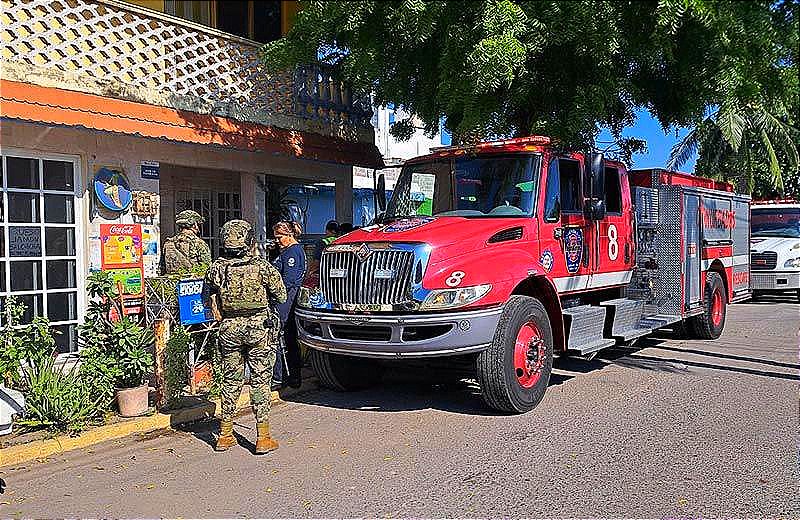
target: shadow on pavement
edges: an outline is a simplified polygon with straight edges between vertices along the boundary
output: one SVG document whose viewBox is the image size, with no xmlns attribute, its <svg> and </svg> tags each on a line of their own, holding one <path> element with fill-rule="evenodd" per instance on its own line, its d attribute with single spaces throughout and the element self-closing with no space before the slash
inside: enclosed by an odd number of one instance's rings
<svg viewBox="0 0 800 520">
<path fill-rule="evenodd" d="M 656 347 L 661 350 L 666 350 L 681 353 L 687 353 L 719 358 L 750 362 L 755 363 L 794 369 L 800 369 L 800 364 L 787 363 L 778 361 L 729 354 L 691 349 L 670 347 L 661 345 Z"/>
<path fill-rule="evenodd" d="M 508 414 L 489 408 L 482 399 L 480 388 L 472 372 L 445 371 L 440 373 L 433 369 L 415 368 L 397 363 L 378 385 L 366 390 L 351 392 L 340 392 L 325 390 L 301 394 L 284 399 L 284 401 L 344 409 L 394 412 L 433 409 L 455 413 L 482 416 L 503 416 Z M 549 386 L 556 386 L 576 377 L 572 375 L 552 373 Z"/>
</svg>

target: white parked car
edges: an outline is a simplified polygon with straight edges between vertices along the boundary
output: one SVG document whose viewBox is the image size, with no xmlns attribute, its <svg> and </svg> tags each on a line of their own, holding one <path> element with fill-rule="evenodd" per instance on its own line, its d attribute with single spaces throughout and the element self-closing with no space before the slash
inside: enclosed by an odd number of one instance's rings
<svg viewBox="0 0 800 520">
<path fill-rule="evenodd" d="M 776 201 L 774 202 L 754 203 L 751 207 L 751 286 L 754 298 L 763 293 L 794 292 L 800 302 L 800 202 L 792 201 Z"/>
</svg>

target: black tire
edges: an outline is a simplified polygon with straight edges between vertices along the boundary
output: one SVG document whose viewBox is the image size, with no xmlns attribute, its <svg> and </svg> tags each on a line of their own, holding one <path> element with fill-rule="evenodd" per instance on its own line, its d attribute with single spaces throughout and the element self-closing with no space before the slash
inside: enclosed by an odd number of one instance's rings
<svg viewBox="0 0 800 520">
<path fill-rule="evenodd" d="M 800 302 L 800 289 L 797 289 L 796 292 L 796 300 L 799 304 Z"/>
<path fill-rule="evenodd" d="M 314 349 L 310 349 L 309 357 L 312 366 L 322 386 L 339 391 L 353 391 L 365 389 L 377 383 L 381 376 L 381 370 L 376 361 L 371 359 L 339 355 L 321 351 Z"/>
<path fill-rule="evenodd" d="M 705 281 L 704 300 L 704 309 L 703 313 L 692 318 L 692 327 L 694 332 L 694 336 L 699 339 L 717 339 L 721 334 L 724 328 L 726 318 L 727 304 L 727 297 L 721 276 L 715 272 L 707 272 Z M 715 294 L 719 294 L 722 299 L 722 313 L 721 318 L 715 323 L 712 313 L 713 302 Z"/>
<path fill-rule="evenodd" d="M 761 293 L 760 293 L 757 291 L 753 290 L 752 294 L 751 295 L 751 300 L 754 301 L 759 301 L 761 297 Z"/>
<path fill-rule="evenodd" d="M 478 379 L 484 400 L 488 406 L 497 410 L 514 413 L 522 413 L 530 411 L 541 402 L 548 386 L 553 364 L 553 336 L 550 321 L 545 308 L 538 299 L 524 296 L 513 296 L 506 304 L 498 325 L 491 345 L 479 354 L 476 362 Z M 527 322 L 533 322 L 539 330 L 545 353 L 538 380 L 529 388 L 523 387 L 515 372 L 514 359 L 515 344 L 520 331 Z"/>
</svg>

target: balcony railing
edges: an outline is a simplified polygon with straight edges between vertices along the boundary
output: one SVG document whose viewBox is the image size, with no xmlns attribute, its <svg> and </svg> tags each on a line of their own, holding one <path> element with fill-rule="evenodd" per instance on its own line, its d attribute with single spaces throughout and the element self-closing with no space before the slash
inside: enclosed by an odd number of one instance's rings
<svg viewBox="0 0 800 520">
<path fill-rule="evenodd" d="M 4 78 L 137 101 L 207 114 L 342 137 L 350 140 L 372 141 L 371 108 L 368 98 L 356 96 L 329 70 L 315 66 L 298 67 L 294 72 L 268 73 L 259 59 L 257 43 L 185 20 L 112 0 L 2 0 L 0 42 Z"/>
</svg>

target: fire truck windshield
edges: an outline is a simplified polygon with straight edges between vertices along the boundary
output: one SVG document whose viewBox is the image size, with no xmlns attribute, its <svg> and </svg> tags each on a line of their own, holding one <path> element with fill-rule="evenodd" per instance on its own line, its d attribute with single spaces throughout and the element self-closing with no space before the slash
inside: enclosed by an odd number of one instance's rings
<svg viewBox="0 0 800 520">
<path fill-rule="evenodd" d="M 762 237 L 777 237 L 800 238 L 800 208 L 753 208 L 751 212 L 751 235 Z"/>
<path fill-rule="evenodd" d="M 541 156 L 516 154 L 475 157 L 464 156 L 410 164 L 403 167 L 387 209 L 385 219 L 393 219 L 416 216 L 458 216 L 474 218 L 521 216 L 532 216 L 536 190 L 535 178 L 538 174 Z"/>
</svg>

